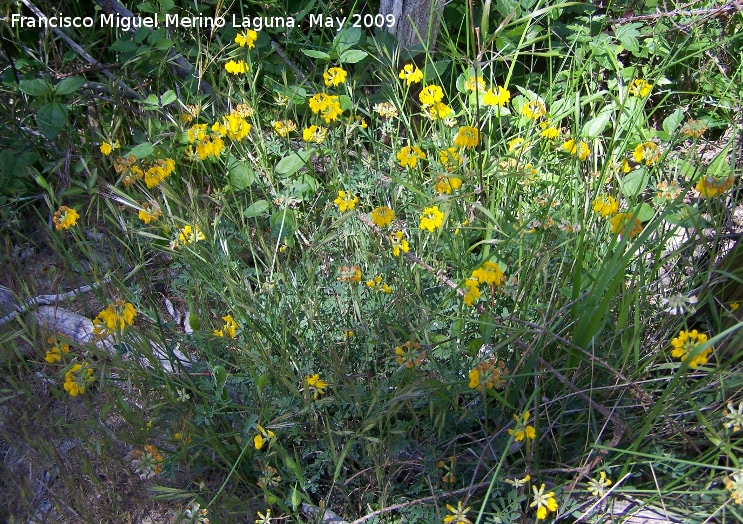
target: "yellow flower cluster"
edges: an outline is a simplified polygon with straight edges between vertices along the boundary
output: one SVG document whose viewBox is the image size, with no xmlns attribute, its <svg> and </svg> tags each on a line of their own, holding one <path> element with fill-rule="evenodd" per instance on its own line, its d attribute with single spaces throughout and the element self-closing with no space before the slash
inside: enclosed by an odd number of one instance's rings
<svg viewBox="0 0 743 524">
<path fill-rule="evenodd" d="M 707 342 L 708 338 L 706 334 L 700 333 L 696 330 L 689 331 L 681 330 L 678 336 L 671 341 L 672 349 L 672 356 L 678 358 L 683 362 L 686 362 L 696 350 Z M 713 347 L 708 347 L 690 359 L 689 368 L 696 368 L 706 363 L 713 350 Z"/>
<path fill-rule="evenodd" d="M 537 520 L 541 520 L 546 519 L 548 512 L 557 512 L 558 506 L 553 492 L 549 492 L 545 493 L 545 484 L 542 484 L 538 490 L 536 485 L 532 486 L 534 494 L 534 500 L 530 505 L 530 507 L 537 507 Z"/>
<path fill-rule="evenodd" d="M 397 108 L 389 102 L 384 102 L 376 104 L 373 108 L 374 112 L 380 115 L 380 117 L 387 119 L 396 118 L 398 114 Z"/>
<path fill-rule="evenodd" d="M 490 286 L 500 286 L 504 280 L 504 273 L 498 264 L 487 260 L 482 266 L 472 272 L 472 275 L 466 280 L 464 284 L 467 290 L 463 296 L 463 300 L 467 306 L 470 306 L 478 300 L 481 296 L 479 285 L 484 283 Z"/>
<path fill-rule="evenodd" d="M 415 168 L 419 160 L 427 159 L 425 153 L 417 146 L 403 146 L 396 156 L 401 167 L 406 167 L 411 169 Z"/>
<path fill-rule="evenodd" d="M 441 194 L 451 194 L 453 190 L 458 190 L 462 185 L 462 179 L 455 177 L 437 176 L 434 186 L 434 190 Z"/>
<path fill-rule="evenodd" d="M 504 378 L 508 372 L 504 362 L 500 361 L 496 358 L 492 358 L 484 362 L 479 363 L 476 367 L 469 371 L 469 387 L 472 389 L 477 389 L 482 392 L 487 389 L 500 388 L 504 385 Z"/>
<path fill-rule="evenodd" d="M 438 206 L 433 206 L 431 207 L 426 207 L 420 217 L 420 221 L 419 228 L 422 230 L 427 230 L 432 233 L 437 229 L 442 228 L 444 217 L 445 216 L 443 212 L 439 210 Z"/>
<path fill-rule="evenodd" d="M 585 142 L 581 141 L 578 144 L 574 139 L 570 139 L 563 144 L 563 149 L 567 152 L 572 155 L 577 155 L 580 161 L 585 161 L 590 155 L 590 150 L 588 146 Z"/>
<path fill-rule="evenodd" d="M 387 226 L 391 224 L 395 217 L 394 211 L 390 208 L 386 206 L 380 206 L 371 211 L 371 218 L 373 223 L 379 227 L 383 227 Z"/>
<path fill-rule="evenodd" d="M 334 67 L 327 70 L 323 75 L 326 86 L 337 86 L 341 84 L 345 83 L 346 79 L 347 73 L 344 69 L 338 67 Z"/>
<path fill-rule="evenodd" d="M 144 165 L 137 165 L 137 160 L 132 154 L 125 159 L 120 157 L 114 160 L 114 169 L 116 173 L 120 175 L 125 186 L 128 186 L 138 180 L 143 180 L 150 189 L 157 186 L 175 171 L 175 161 L 170 158 L 158 158 L 148 166 Z"/>
<path fill-rule="evenodd" d="M 303 130 L 303 140 L 307 142 L 311 142 L 319 144 L 323 143 L 327 135 L 328 130 L 326 128 L 315 126 L 317 125 L 311 125 L 310 127 Z"/>
<path fill-rule="evenodd" d="M 313 374 L 315 375 L 305 377 L 305 384 L 309 392 L 313 393 L 313 397 L 315 400 L 321 395 L 325 393 L 325 389 L 328 387 L 328 383 L 327 383 L 320 378 L 319 374 Z"/>
<path fill-rule="evenodd" d="M 70 350 L 69 344 L 65 342 L 60 341 L 54 337 L 51 337 L 48 339 L 48 343 L 54 346 L 46 352 L 45 359 L 46 362 L 51 364 L 52 363 L 62 361 L 62 354 L 68 354 Z"/>
<path fill-rule="evenodd" d="M 145 445 L 143 450 L 134 450 L 132 463 L 135 467 L 135 471 L 141 479 L 149 479 L 162 472 L 162 462 L 163 458 L 154 445 Z"/>
<path fill-rule="evenodd" d="M 132 325 L 137 314 L 136 310 L 132 304 L 119 299 L 97 314 L 99 315 L 93 320 L 94 334 L 98 337 L 121 332 L 128 326 Z"/>
<path fill-rule="evenodd" d="M 100 149 L 101 153 L 105 156 L 109 156 L 113 150 L 114 149 L 116 149 L 120 148 L 120 142 L 117 140 L 115 143 L 103 142 L 100 147 Z"/>
<path fill-rule="evenodd" d="M 463 160 L 458 153 L 456 148 L 450 147 L 439 152 L 439 159 L 441 163 L 448 172 L 452 172 L 459 168 L 463 164 Z"/>
<path fill-rule="evenodd" d="M 705 124 L 699 120 L 689 119 L 684 125 L 681 130 L 681 133 L 686 136 L 693 138 L 699 138 L 706 132 L 707 128 Z"/>
<path fill-rule="evenodd" d="M 642 232 L 642 223 L 635 215 L 623 212 L 615 215 L 610 219 L 611 231 L 614 234 L 628 235 L 631 239 Z"/>
<path fill-rule="evenodd" d="M 616 214 L 619 209 L 619 205 L 615 198 L 609 195 L 603 195 L 594 199 L 592 204 L 594 211 L 604 217 L 610 216 Z"/>
<path fill-rule="evenodd" d="M 731 496 L 734 502 L 739 505 L 743 504 L 743 470 L 733 473 L 732 478 L 726 476 L 723 482 L 726 488 L 731 492 Z"/>
<path fill-rule="evenodd" d="M 458 501 L 457 509 L 447 503 L 446 507 L 450 514 L 446 515 L 443 520 L 445 524 L 472 524 L 472 522 L 467 518 L 467 514 L 471 507 L 462 508 L 463 505 L 461 501 Z"/>
<path fill-rule="evenodd" d="M 358 197 L 351 194 L 347 194 L 344 190 L 339 190 L 337 198 L 333 202 L 338 206 L 340 211 L 343 212 L 347 210 L 352 211 L 355 207 L 356 203 L 358 203 Z"/>
<path fill-rule="evenodd" d="M 476 147 L 479 143 L 479 131 L 477 128 L 470 126 L 461 126 L 459 129 L 454 139 L 454 145 L 458 147 L 471 148 Z"/>
<path fill-rule="evenodd" d="M 169 157 L 165 159 L 158 159 L 144 172 L 144 181 L 148 188 L 152 188 L 157 186 L 175 171 L 175 161 Z"/>
<path fill-rule="evenodd" d="M 95 377 L 93 376 L 94 370 L 88 362 L 84 362 L 81 364 L 79 363 L 72 366 L 65 374 L 64 390 L 68 392 L 72 398 L 85 393 L 87 387 L 95 381 Z"/>
<path fill-rule="evenodd" d="M 275 133 L 282 138 L 286 137 L 289 133 L 297 130 L 296 124 L 291 120 L 281 120 L 273 123 L 273 128 Z"/>
<path fill-rule="evenodd" d="M 613 482 L 609 479 L 604 471 L 601 471 L 598 479 L 589 479 L 588 486 L 587 490 L 595 497 L 602 497 L 606 494 L 606 490 Z"/>
<path fill-rule="evenodd" d="M 197 225 L 186 225 L 184 228 L 180 229 L 178 236 L 178 241 L 183 244 L 186 245 L 198 242 L 205 239 L 205 235 L 202 233 Z M 177 243 L 172 247 L 175 247 L 179 244 Z"/>
<path fill-rule="evenodd" d="M 527 423 L 530 417 L 530 413 L 527 409 L 521 416 L 515 415 L 513 417 L 516 421 L 516 425 L 514 429 L 509 429 L 508 434 L 514 436 L 514 441 L 518 442 L 525 439 L 528 441 L 536 438 L 536 433 L 535 428 Z"/>
<path fill-rule="evenodd" d="M 405 365 L 406 368 L 410 368 L 421 365 L 427 354 L 426 350 L 421 350 L 421 346 L 418 342 L 413 343 L 407 340 L 407 342 L 395 348 L 396 359 L 397 365 Z"/>
<path fill-rule="evenodd" d="M 225 337 L 225 332 L 230 338 L 235 339 L 236 337 L 236 331 L 239 327 L 231 315 L 227 315 L 222 317 L 223 325 L 221 329 L 215 329 L 213 332 L 214 335 L 220 337 Z"/>
<path fill-rule="evenodd" d="M 504 88 L 499 86 L 494 86 L 496 87 L 487 90 L 483 98 L 483 103 L 488 106 L 497 107 L 501 107 L 507 104 L 510 100 L 511 96 L 510 91 Z"/>
<path fill-rule="evenodd" d="M 150 224 L 150 222 L 157 220 L 162 214 L 159 204 L 157 202 L 150 200 L 152 201 L 143 202 L 141 205 L 142 209 L 139 211 L 138 216 L 139 219 L 146 224 Z"/>
<path fill-rule="evenodd" d="M 80 216 L 75 209 L 70 208 L 66 206 L 62 206 L 54 213 L 53 222 L 55 225 L 56 230 L 68 229 L 76 224 L 77 220 Z"/>
<path fill-rule="evenodd" d="M 525 116 L 530 120 L 538 120 L 547 114 L 546 108 L 544 103 L 540 100 L 531 100 L 523 105 L 521 109 L 521 114 Z"/>
<path fill-rule="evenodd" d="M 199 116 L 200 110 L 199 106 L 195 105 L 186 105 L 181 115 L 181 119 L 183 123 L 189 123 Z"/>
<path fill-rule="evenodd" d="M 366 286 L 371 289 L 375 289 L 384 293 L 389 294 L 393 291 L 388 284 L 383 282 L 382 276 L 377 276 L 372 280 L 366 281 Z"/>
<path fill-rule="evenodd" d="M 399 74 L 399 78 L 405 80 L 408 86 L 414 83 L 420 82 L 423 78 L 423 74 L 421 70 L 416 66 L 411 63 L 405 65 Z"/>
<path fill-rule="evenodd" d="M 250 28 L 245 31 L 237 34 L 235 38 L 235 42 L 241 47 L 246 47 L 249 49 L 255 48 L 255 43 L 258 37 L 258 33 Z"/>
<path fill-rule="evenodd" d="M 733 183 L 733 177 L 732 174 L 725 178 L 717 178 L 711 175 L 705 175 L 699 180 L 695 188 L 704 198 L 713 198 L 721 195 L 730 189 Z"/>
<path fill-rule="evenodd" d="M 360 268 L 356 264 L 351 266 L 341 266 L 339 269 L 339 275 L 336 280 L 349 283 L 356 283 L 361 281 L 362 273 Z"/>
<path fill-rule="evenodd" d="M 249 65 L 245 61 L 241 60 L 236 61 L 234 60 L 229 60 L 224 67 L 227 72 L 234 75 L 244 74 L 249 71 Z"/>
<path fill-rule="evenodd" d="M 633 158 L 637 163 L 641 163 L 644 161 L 646 166 L 650 166 L 656 163 L 660 159 L 661 153 L 656 143 L 648 141 L 637 145 L 633 152 Z"/>
<path fill-rule="evenodd" d="M 222 137 L 226 137 L 231 140 L 240 142 L 249 135 L 251 129 L 251 125 L 240 113 L 234 110 L 231 113 L 223 117 L 221 122 L 215 122 L 212 126 L 212 132 L 217 134 Z"/>
<path fill-rule="evenodd" d="M 257 425 L 259 433 L 253 438 L 254 446 L 257 450 L 263 449 L 261 448 L 276 436 L 273 431 L 264 429 L 261 425 Z"/>
<path fill-rule="evenodd" d="M 409 244 L 407 240 L 403 238 L 403 234 L 400 230 L 388 236 L 390 241 L 394 256 L 396 257 L 400 256 L 401 251 L 407 253 L 409 250 Z"/>
<path fill-rule="evenodd" d="M 630 96 L 643 98 L 649 95 L 653 87 L 653 85 L 642 79 L 635 79 L 630 83 L 629 90 L 629 94 Z"/>
<path fill-rule="evenodd" d="M 485 91 L 487 85 L 485 81 L 482 76 L 476 75 L 471 75 L 465 82 L 464 86 L 466 90 L 471 92 L 478 91 Z"/>
<path fill-rule="evenodd" d="M 309 106 L 313 113 L 318 115 L 327 123 L 334 121 L 342 114 L 342 110 L 340 104 L 338 95 L 329 95 L 325 93 L 318 93 L 309 99 Z"/>
<path fill-rule="evenodd" d="M 557 127 L 551 125 L 549 121 L 540 122 L 540 126 L 542 130 L 539 135 L 552 141 L 559 136 L 559 131 Z"/>
<path fill-rule="evenodd" d="M 471 306 L 481 297 L 481 293 L 479 287 L 479 283 L 477 279 L 473 277 L 469 277 L 465 282 L 465 286 L 467 290 L 463 296 L 463 300 L 467 306 Z"/>
</svg>

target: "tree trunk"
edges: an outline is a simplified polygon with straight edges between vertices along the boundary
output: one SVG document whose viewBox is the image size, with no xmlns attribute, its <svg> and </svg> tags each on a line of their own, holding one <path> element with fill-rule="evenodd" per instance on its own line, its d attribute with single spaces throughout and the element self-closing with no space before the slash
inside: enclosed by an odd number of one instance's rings
<svg viewBox="0 0 743 524">
<path fill-rule="evenodd" d="M 385 15 L 393 14 L 396 24 L 387 30 L 397 38 L 401 50 L 413 50 L 412 48 L 419 46 L 426 52 L 432 51 L 435 45 L 441 21 L 441 16 L 444 4 L 443 0 L 380 0 L 380 14 Z"/>
</svg>

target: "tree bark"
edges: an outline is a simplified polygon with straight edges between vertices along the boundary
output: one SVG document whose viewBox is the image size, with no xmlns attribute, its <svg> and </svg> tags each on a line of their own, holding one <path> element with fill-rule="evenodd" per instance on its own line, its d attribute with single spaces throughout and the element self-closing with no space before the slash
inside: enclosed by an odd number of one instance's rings
<svg viewBox="0 0 743 524">
<path fill-rule="evenodd" d="M 380 0 L 380 14 L 385 16 L 393 14 L 396 24 L 387 30 L 396 37 L 401 50 L 413 50 L 412 48 L 419 46 L 426 52 L 432 51 L 435 46 L 438 33 L 441 22 L 441 16 L 444 4 L 443 0 Z"/>
</svg>

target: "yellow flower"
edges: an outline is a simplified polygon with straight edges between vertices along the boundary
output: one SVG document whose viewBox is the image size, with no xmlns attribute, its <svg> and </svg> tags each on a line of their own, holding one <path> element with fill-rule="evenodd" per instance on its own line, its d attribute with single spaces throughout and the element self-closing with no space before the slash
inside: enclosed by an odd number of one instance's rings
<svg viewBox="0 0 743 524">
<path fill-rule="evenodd" d="M 465 89 L 469 91 L 474 92 L 475 90 L 480 91 L 485 91 L 486 87 L 486 83 L 482 77 L 478 75 L 474 75 L 470 77 L 465 81 Z"/>
<path fill-rule="evenodd" d="M 699 120 L 689 119 L 684 125 L 681 130 L 682 134 L 689 137 L 694 138 L 699 138 L 705 133 L 707 129 L 706 125 Z"/>
<path fill-rule="evenodd" d="M 319 127 L 315 125 L 311 125 L 310 127 L 303 130 L 303 140 L 307 142 L 312 142 L 320 144 L 324 141 L 327 135 L 327 128 Z"/>
<path fill-rule="evenodd" d="M 297 127 L 295 123 L 291 120 L 284 120 L 280 121 L 277 121 L 273 123 L 274 132 L 279 136 L 283 138 L 287 136 L 291 132 L 296 131 Z"/>
<path fill-rule="evenodd" d="M 94 333 L 98 338 L 105 335 L 122 331 L 128 326 L 132 325 L 137 314 L 136 310 L 132 304 L 121 300 L 116 300 L 114 303 L 110 304 L 105 310 L 101 311 L 93 321 Z"/>
<path fill-rule="evenodd" d="M 496 107 L 496 106 L 501 107 L 508 103 L 511 97 L 510 91 L 499 86 L 495 86 L 494 88 L 487 90 L 484 96 L 483 101 L 485 105 Z"/>
<path fill-rule="evenodd" d="M 631 239 L 642 231 L 642 223 L 636 216 L 632 216 L 628 213 L 618 213 L 610 219 L 611 230 L 613 234 L 628 234 Z"/>
<path fill-rule="evenodd" d="M 424 104 L 422 107 L 422 111 L 423 115 L 433 121 L 440 119 L 445 119 L 452 113 L 452 109 L 449 106 L 442 102 L 436 102 L 432 104 Z"/>
<path fill-rule="evenodd" d="M 66 206 L 62 206 L 54 213 L 53 222 L 55 225 L 56 230 L 68 229 L 76 224 L 77 220 L 80 216 L 75 210 Z"/>
<path fill-rule="evenodd" d="M 540 136 L 544 137 L 550 140 L 556 139 L 559 135 L 559 131 L 558 128 L 550 125 L 548 121 L 546 121 L 539 124 L 542 129 L 541 133 L 540 131 Z"/>
<path fill-rule="evenodd" d="M 62 342 L 51 336 L 48 340 L 48 344 L 53 344 L 52 348 L 46 352 L 45 359 L 49 364 L 56 362 L 61 361 L 62 357 L 62 354 L 68 354 L 70 349 L 68 343 Z"/>
<path fill-rule="evenodd" d="M 353 265 L 351 266 L 341 266 L 339 269 L 339 275 L 337 280 L 344 282 L 352 283 L 356 283 L 361 281 L 362 273 L 358 265 Z"/>
<path fill-rule="evenodd" d="M 117 149 L 121 146 L 118 140 L 113 144 L 111 144 L 107 142 L 103 142 L 100 147 L 100 149 L 101 153 L 105 156 L 109 156 L 113 149 Z"/>
<path fill-rule="evenodd" d="M 454 139 L 454 145 L 458 147 L 472 148 L 477 146 L 479 142 L 479 132 L 477 128 L 469 126 L 464 126 L 459 128 L 458 132 Z"/>
<path fill-rule="evenodd" d="M 327 70 L 324 74 L 324 80 L 326 86 L 338 86 L 346 81 L 347 72 L 343 69 L 338 67 L 334 67 Z"/>
<path fill-rule="evenodd" d="M 446 506 L 451 514 L 444 516 L 444 523 L 449 524 L 472 524 L 470 520 L 466 516 L 467 512 L 471 509 L 469 507 L 465 508 L 462 508 L 462 503 L 463 502 L 459 501 L 456 508 L 448 504 Z"/>
<path fill-rule="evenodd" d="M 236 332 L 238 325 L 230 315 L 222 316 L 223 324 L 222 329 L 212 331 L 215 335 L 219 337 L 224 337 L 225 331 L 232 339 L 236 338 Z"/>
<path fill-rule="evenodd" d="M 442 101 L 444 96 L 443 91 L 441 87 L 437 85 L 428 85 L 422 89 L 419 95 L 419 99 L 422 104 L 427 105 L 431 105 L 436 103 Z"/>
<path fill-rule="evenodd" d="M 661 153 L 656 143 L 648 141 L 637 145 L 633 153 L 633 157 L 636 162 L 641 163 L 644 161 L 647 166 L 650 166 L 654 164 L 660 159 Z"/>
<path fill-rule="evenodd" d="M 420 82 L 423 78 L 423 73 L 418 67 L 411 63 L 405 65 L 399 74 L 399 78 L 405 80 L 408 86 L 414 83 Z"/>
<path fill-rule="evenodd" d="M 324 389 L 328 387 L 328 383 L 319 378 L 319 373 L 314 375 L 305 377 L 305 383 L 309 391 L 314 393 L 314 398 L 315 400 L 321 395 L 325 393 Z"/>
<path fill-rule="evenodd" d="M 631 96 L 644 98 L 651 92 L 653 85 L 649 83 L 642 79 L 635 79 L 630 83 L 629 90 L 629 95 Z"/>
<path fill-rule="evenodd" d="M 732 478 L 726 476 L 723 482 L 724 482 L 725 488 L 731 491 L 731 496 L 734 502 L 739 505 L 743 504 L 743 470 L 733 473 Z"/>
<path fill-rule="evenodd" d="M 255 48 L 255 42 L 258 37 L 258 33 L 250 28 L 245 31 L 237 34 L 235 38 L 235 42 L 241 47 L 246 47 L 249 49 Z"/>
<path fill-rule="evenodd" d="M 678 358 L 685 363 L 700 345 L 701 346 L 707 342 L 708 338 L 706 334 L 699 333 L 697 330 L 689 331 L 681 330 L 678 336 L 671 341 L 672 349 L 672 356 Z M 695 368 L 706 363 L 713 350 L 713 347 L 708 347 L 691 359 L 689 365 L 690 368 Z"/>
<path fill-rule="evenodd" d="M 183 123 L 189 123 L 195 119 L 199 114 L 200 110 L 199 106 L 195 105 L 185 105 L 184 110 L 181 114 L 181 119 Z"/>
<path fill-rule="evenodd" d="M 459 189 L 462 185 L 462 179 L 455 177 L 446 177 L 438 176 L 434 185 L 434 189 L 440 194 L 451 194 L 453 190 Z"/>
<path fill-rule="evenodd" d="M 181 242 L 185 245 L 198 242 L 205 239 L 205 235 L 202 233 L 197 225 L 187 225 L 180 230 L 178 238 L 180 242 Z"/>
<path fill-rule="evenodd" d="M 94 370 L 88 362 L 84 362 L 81 364 L 74 364 L 65 374 L 64 390 L 68 392 L 73 397 L 85 393 L 86 389 L 91 383 L 95 381 L 95 377 L 93 376 Z"/>
<path fill-rule="evenodd" d="M 373 223 L 380 227 L 388 226 L 394 220 L 395 216 L 394 212 L 389 207 L 385 206 L 381 206 L 376 208 L 371 212 L 371 216 Z"/>
<path fill-rule="evenodd" d="M 350 211 L 354 209 L 356 204 L 359 200 L 357 196 L 347 195 L 345 191 L 339 189 L 337 198 L 333 201 L 339 208 L 340 212 Z"/>
<path fill-rule="evenodd" d="M 616 200 L 612 196 L 608 195 L 603 195 L 598 197 L 593 201 L 592 205 L 595 212 L 605 217 L 612 215 L 618 212 L 619 206 Z"/>
<path fill-rule="evenodd" d="M 420 217 L 420 224 L 419 226 L 421 230 L 428 230 L 429 232 L 433 232 L 438 229 L 443 225 L 444 213 L 439 210 L 438 206 L 434 206 L 430 207 L 426 207 Z"/>
<path fill-rule="evenodd" d="M 458 153 L 456 148 L 452 147 L 439 151 L 439 159 L 447 171 L 452 172 L 462 165 L 463 160 Z"/>
<path fill-rule="evenodd" d="M 395 106 L 389 102 L 385 102 L 379 103 L 374 106 L 373 110 L 383 118 L 388 119 L 394 118 L 398 116 L 398 112 Z"/>
<path fill-rule="evenodd" d="M 521 110 L 521 114 L 525 116 L 531 120 L 538 120 L 546 114 L 546 108 L 543 102 L 539 100 L 532 100 L 522 106 Z"/>
<path fill-rule="evenodd" d="M 426 159 L 425 153 L 417 146 L 404 146 L 396 156 L 401 167 L 415 168 L 419 159 Z"/>
<path fill-rule="evenodd" d="M 534 493 L 534 500 L 530 505 L 530 507 L 537 507 L 537 519 L 541 520 L 547 517 L 548 512 L 556 512 L 558 508 L 558 505 L 554 497 L 554 493 L 552 492 L 545 493 L 545 485 L 544 482 L 538 490 L 536 485 L 532 486 Z"/>
<path fill-rule="evenodd" d="M 573 138 L 563 144 L 563 149 L 569 153 L 573 155 L 577 155 L 580 161 L 586 160 L 590 155 L 590 150 L 587 144 L 582 141 L 578 144 Z"/>
<path fill-rule="evenodd" d="M 606 489 L 612 484 L 611 480 L 607 478 L 606 474 L 603 470 L 600 474 L 599 479 L 589 479 L 587 491 L 589 491 L 593 496 L 598 497 L 602 497 L 605 495 Z"/>
<path fill-rule="evenodd" d="M 393 234 L 388 236 L 391 244 L 394 256 L 396 257 L 400 256 L 400 251 L 407 253 L 409 250 L 409 245 L 407 240 L 403 238 L 403 233 L 400 231 L 398 231 Z"/>
<path fill-rule="evenodd" d="M 338 95 L 328 95 L 325 93 L 318 93 L 309 99 L 309 104 L 310 108 L 314 114 L 320 115 L 326 123 L 336 120 L 342 113 Z"/>
<path fill-rule="evenodd" d="M 247 73 L 249 69 L 249 65 L 245 61 L 241 60 L 237 61 L 231 60 L 224 65 L 226 71 L 231 74 L 236 75 Z"/>
<path fill-rule="evenodd" d="M 147 224 L 158 219 L 162 214 L 161 210 L 157 202 L 153 201 L 148 201 L 141 204 L 142 209 L 138 212 L 138 217 L 143 223 Z"/>
<path fill-rule="evenodd" d="M 727 178 L 718 179 L 712 175 L 705 175 L 700 179 L 695 188 L 704 198 L 713 198 L 723 194 L 732 187 L 733 181 L 733 177 L 731 173 Z"/>
<path fill-rule="evenodd" d="M 472 278 L 476 279 L 478 283 L 485 283 L 491 286 L 493 285 L 500 286 L 502 283 L 504 276 L 503 272 L 498 264 L 490 261 L 486 261 L 483 266 L 477 269 L 472 272 Z"/>
<path fill-rule="evenodd" d="M 471 306 L 475 302 L 481 297 L 481 293 L 479 289 L 479 283 L 477 279 L 473 277 L 469 277 L 465 282 L 465 286 L 466 286 L 468 290 L 463 296 L 464 301 L 467 306 Z M 474 385 L 469 387 L 475 387 Z"/>
<path fill-rule="evenodd" d="M 254 447 L 258 450 L 262 449 L 263 445 L 268 442 L 276 436 L 273 431 L 264 429 L 261 425 L 257 425 L 259 433 L 254 437 Z"/>
</svg>

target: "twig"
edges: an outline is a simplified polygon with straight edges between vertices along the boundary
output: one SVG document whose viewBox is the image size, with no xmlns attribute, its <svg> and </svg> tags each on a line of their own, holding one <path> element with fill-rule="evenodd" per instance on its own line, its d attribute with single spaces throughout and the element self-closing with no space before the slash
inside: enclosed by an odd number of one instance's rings
<svg viewBox="0 0 743 524">
<path fill-rule="evenodd" d="M 92 65 L 99 67 L 102 65 L 97 60 L 90 55 L 79 45 L 75 42 L 61 30 L 53 26 L 52 31 L 83 58 Z M 101 68 L 103 74 L 114 82 L 129 96 L 136 99 L 141 99 L 141 96 L 135 91 L 118 79 L 106 68 Z M 47 17 L 29 0 L 22 0 L 23 4 L 40 19 L 46 21 Z"/>
<path fill-rule="evenodd" d="M 635 15 L 611 19 L 606 22 L 610 24 L 655 20 L 660 18 L 669 17 L 685 16 L 692 17 L 700 15 L 706 15 L 710 18 L 720 14 L 735 10 L 740 10 L 733 1 L 723 6 L 717 8 L 707 9 L 683 10 L 675 10 L 664 12 L 661 11 L 656 13 L 644 15 Z"/>
<path fill-rule="evenodd" d="M 80 294 L 91 292 L 97 288 L 110 282 L 111 278 L 107 276 L 102 281 L 80 287 L 64 293 L 58 294 L 40 295 L 23 303 L 23 304 L 11 306 L 14 310 L 4 317 L 0 318 L 0 326 L 10 321 L 19 315 L 24 313 L 34 306 L 54 304 L 68 299 Z M 9 290 L 0 286 L 0 290 L 7 290 L 9 295 Z"/>
</svg>

